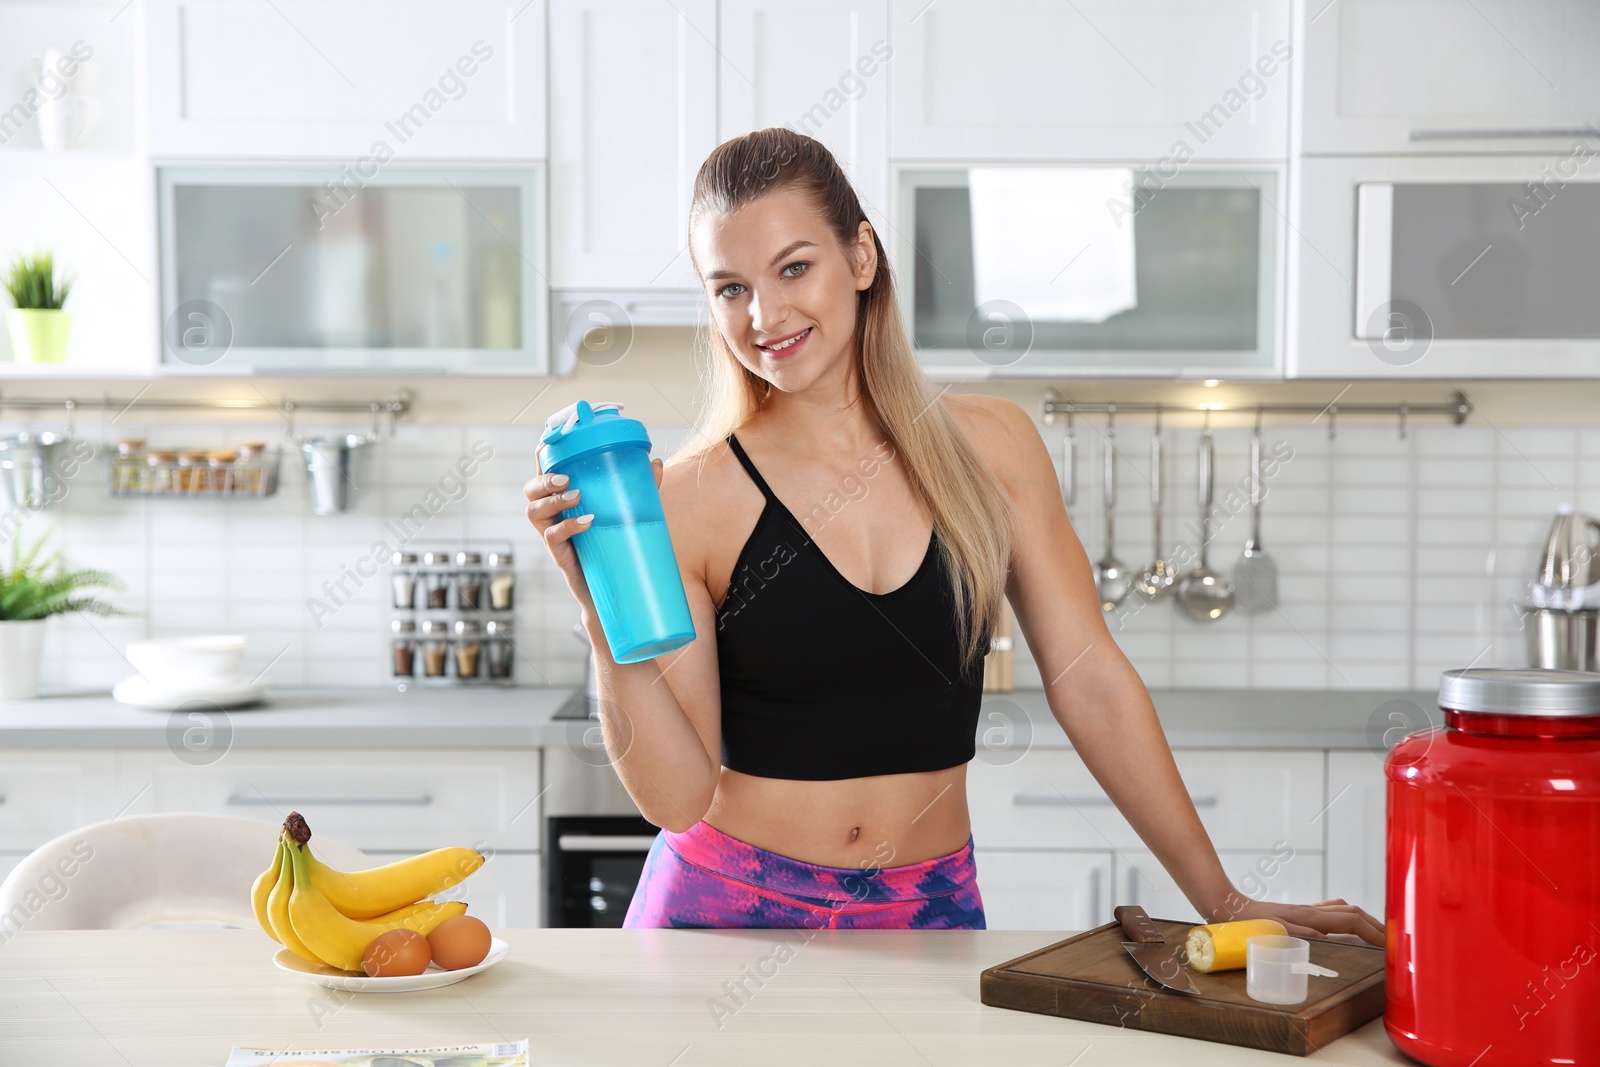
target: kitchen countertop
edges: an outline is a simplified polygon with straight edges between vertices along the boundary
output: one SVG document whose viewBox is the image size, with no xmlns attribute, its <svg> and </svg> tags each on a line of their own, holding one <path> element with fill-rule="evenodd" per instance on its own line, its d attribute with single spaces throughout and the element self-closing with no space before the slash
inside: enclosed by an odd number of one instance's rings
<svg viewBox="0 0 1600 1067">
<path fill-rule="evenodd" d="M 563 687 L 480 688 L 472 691 L 419 687 L 400 693 L 386 688 L 271 689 L 265 705 L 225 711 L 234 748 L 524 748 L 580 745 L 588 724 L 551 718 L 575 690 Z M 1387 705 L 1400 700 L 1411 707 L 1397 709 L 1409 724 L 1420 727 L 1422 712 L 1439 722 L 1435 692 L 1152 689 L 1151 693 L 1171 745 L 1176 748 L 1365 748 L 1382 743 L 1382 731 L 1394 727 Z M 168 745 L 168 725 L 188 724 L 187 712 L 152 711 L 121 705 L 103 691 L 47 695 L 35 700 L 0 701 L 0 748 L 159 748 Z M 1000 730 L 996 744 L 1069 749 L 1070 743 L 1052 715 L 1042 689 L 985 694 L 979 722 L 979 745 L 987 731 Z"/>
<path fill-rule="evenodd" d="M 150 1067 L 222 1067 L 233 1045 L 278 1049 L 372 1048 L 528 1038 L 534 1064 L 771 1067 L 833 1063 L 944 1067 L 950 1065 L 1174 1064 L 1281 1067 L 1296 1060 L 1274 1053 L 991 1007 L 979 1003 L 980 971 L 1070 935 L 1053 931 L 618 930 L 514 929 L 496 932 L 513 946 L 508 960 L 455 986 L 420 993 L 373 995 L 332 992 L 273 968 L 274 945 L 257 930 L 22 931 L 0 951 L 1 1062 Z M 1376 1020 L 1303 1061 L 1338 1067 L 1407 1063 Z"/>
</svg>

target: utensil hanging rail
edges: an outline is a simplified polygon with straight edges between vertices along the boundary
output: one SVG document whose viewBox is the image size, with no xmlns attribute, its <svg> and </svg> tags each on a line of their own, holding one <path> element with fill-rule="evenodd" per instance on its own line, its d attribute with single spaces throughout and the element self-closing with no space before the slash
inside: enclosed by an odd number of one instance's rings
<svg viewBox="0 0 1600 1067">
<path fill-rule="evenodd" d="M 0 396 L 0 409 L 37 410 L 62 409 L 70 413 L 95 409 L 108 410 L 112 409 L 125 410 L 135 405 L 166 410 L 245 411 L 355 413 L 386 415 L 397 420 L 405 417 L 411 410 L 412 398 L 410 392 L 402 392 L 386 400 L 308 400 L 298 401 L 286 398 L 276 402 L 265 400 L 232 401 L 197 399 L 164 399 L 139 396 L 125 399 L 103 396 L 90 400 L 74 398 L 17 397 L 11 398 Z"/>
<path fill-rule="evenodd" d="M 1343 414 L 1391 415 L 1403 420 L 1416 415 L 1445 415 L 1456 425 L 1463 424 L 1474 407 L 1464 394 L 1456 390 L 1447 402 L 1425 403 L 1377 403 L 1363 402 L 1318 404 L 1314 403 L 1257 403 L 1087 402 L 1069 401 L 1050 391 L 1041 400 L 1041 410 L 1046 424 L 1052 424 L 1056 415 L 1065 415 L 1113 412 L 1120 413 L 1192 412 L 1336 415 Z"/>
</svg>

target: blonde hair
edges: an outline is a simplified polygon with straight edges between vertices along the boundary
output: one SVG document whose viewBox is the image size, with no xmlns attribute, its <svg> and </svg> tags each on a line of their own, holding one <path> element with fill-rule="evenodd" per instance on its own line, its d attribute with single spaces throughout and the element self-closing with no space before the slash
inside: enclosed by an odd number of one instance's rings
<svg viewBox="0 0 1600 1067">
<path fill-rule="evenodd" d="M 904 326 L 884 246 L 873 231 L 878 269 L 870 287 L 859 294 L 855 353 L 857 377 L 869 413 L 905 463 L 912 489 L 932 514 L 942 560 L 950 581 L 963 648 L 961 674 L 968 679 L 980 671 L 988 640 L 1001 616 L 1016 516 L 1013 503 L 951 417 L 916 359 Z M 865 217 L 858 197 L 830 151 L 814 139 L 784 128 L 767 128 L 729 140 L 715 149 L 697 172 L 689 225 L 704 215 L 725 214 L 774 189 L 794 186 L 811 195 L 843 246 L 854 242 Z M 701 378 L 706 395 L 699 424 L 671 459 L 704 457 L 760 410 L 771 384 L 743 366 L 713 323 L 706 331 Z"/>
</svg>

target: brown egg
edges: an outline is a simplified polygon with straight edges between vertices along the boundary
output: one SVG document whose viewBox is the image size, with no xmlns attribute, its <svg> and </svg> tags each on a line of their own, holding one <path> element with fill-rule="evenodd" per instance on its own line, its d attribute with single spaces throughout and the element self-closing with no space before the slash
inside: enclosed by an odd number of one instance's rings
<svg viewBox="0 0 1600 1067">
<path fill-rule="evenodd" d="M 487 956 L 491 946 L 490 930 L 481 920 L 467 914 L 448 919 L 435 928 L 428 938 L 433 960 L 443 969 L 454 970 L 475 966 Z"/>
<path fill-rule="evenodd" d="M 428 939 L 415 931 L 407 929 L 396 929 L 385 932 L 373 940 L 363 957 L 363 969 L 369 977 L 415 976 L 425 972 L 431 957 Z"/>
</svg>

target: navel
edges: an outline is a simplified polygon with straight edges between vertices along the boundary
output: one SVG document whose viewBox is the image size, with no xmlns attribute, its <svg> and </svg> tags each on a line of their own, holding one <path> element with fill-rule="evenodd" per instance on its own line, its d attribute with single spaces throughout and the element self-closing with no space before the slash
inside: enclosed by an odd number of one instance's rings
<svg viewBox="0 0 1600 1067">
<path fill-rule="evenodd" d="M 850 838 L 852 842 L 859 836 L 860 830 L 858 826 L 852 828 L 850 832 Z"/>
</svg>

